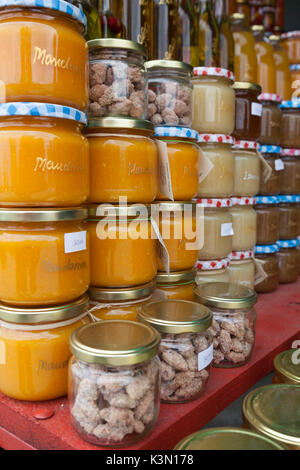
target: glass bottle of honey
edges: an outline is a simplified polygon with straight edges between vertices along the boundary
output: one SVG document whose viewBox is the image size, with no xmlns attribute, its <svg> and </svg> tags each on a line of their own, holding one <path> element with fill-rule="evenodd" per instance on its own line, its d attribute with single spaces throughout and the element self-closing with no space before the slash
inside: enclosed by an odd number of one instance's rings
<svg viewBox="0 0 300 470">
<path fill-rule="evenodd" d="M 249 0 L 236 0 L 236 12 L 239 13 L 244 14 L 246 18 L 246 25 L 249 26 L 250 26 L 250 14 L 251 10 L 250 7 Z"/>
<path fill-rule="evenodd" d="M 195 3 L 199 27 L 199 47 L 200 57 L 199 64 L 200 66 L 215 67 L 219 67 L 220 55 L 220 38 L 218 25 L 213 11 L 212 0 L 196 0 Z"/>
<path fill-rule="evenodd" d="M 273 47 L 265 36 L 265 28 L 261 25 L 256 25 L 252 27 L 255 40 L 255 51 L 256 53 L 258 66 L 257 71 L 257 82 L 262 88 L 262 93 L 269 93 L 276 94 L 276 72 L 273 55 Z"/>
<path fill-rule="evenodd" d="M 179 49 L 178 45 L 179 37 L 179 17 L 178 12 L 179 0 L 154 0 L 154 51 L 153 58 L 156 60 L 170 59 L 168 60 L 178 60 L 179 56 Z"/>
<path fill-rule="evenodd" d="M 151 61 L 153 57 L 153 18 L 154 0 L 124 0 L 119 2 L 118 15 L 121 19 L 126 31 L 126 38 L 144 45 L 148 51 L 148 57 Z"/>
<path fill-rule="evenodd" d="M 285 49 L 282 45 L 280 36 L 276 35 L 271 35 L 269 38 L 270 43 L 273 47 L 273 54 L 274 62 L 276 73 L 276 94 L 282 97 L 283 100 L 289 101 L 291 98 L 291 77 L 290 64 L 288 56 Z"/>
<path fill-rule="evenodd" d="M 215 0 L 215 14 L 218 26 L 219 26 L 220 42 L 220 50 L 219 67 L 227 69 L 233 71 L 234 67 L 234 41 L 230 26 L 230 22 L 228 17 L 226 13 L 226 0 Z"/>
<path fill-rule="evenodd" d="M 180 49 L 180 59 L 184 62 L 188 63 L 195 67 L 199 66 L 199 61 L 200 57 L 199 50 L 199 26 L 196 13 L 195 6 L 195 2 L 192 0 L 180 0 L 179 9 L 180 34 L 181 38 Z"/>
<path fill-rule="evenodd" d="M 246 16 L 240 13 L 235 13 L 230 18 L 231 24 L 231 28 L 233 35 L 235 44 L 234 63 L 234 73 L 237 82 L 245 82 L 256 83 L 257 77 L 257 61 L 255 49 L 255 40 L 253 34 L 246 24 Z"/>
</svg>

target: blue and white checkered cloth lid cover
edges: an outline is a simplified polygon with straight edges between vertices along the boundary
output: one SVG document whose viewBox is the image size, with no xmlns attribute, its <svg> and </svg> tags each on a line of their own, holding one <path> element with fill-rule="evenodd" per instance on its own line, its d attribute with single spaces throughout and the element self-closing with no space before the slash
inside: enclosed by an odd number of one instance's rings
<svg viewBox="0 0 300 470">
<path fill-rule="evenodd" d="M 299 246 L 299 241 L 298 239 L 294 239 L 292 240 L 279 240 L 277 243 L 278 247 L 281 248 L 294 248 Z"/>
<path fill-rule="evenodd" d="M 261 145 L 260 148 L 260 152 L 263 154 L 281 154 L 282 148 L 278 146 L 268 145 Z"/>
<path fill-rule="evenodd" d="M 295 98 L 289 101 L 284 101 L 280 104 L 280 108 L 283 109 L 299 109 L 300 107 L 300 98 Z"/>
<path fill-rule="evenodd" d="M 279 250 L 279 248 L 277 244 L 273 244 L 269 245 L 257 245 L 255 248 L 255 253 L 260 254 L 273 254 L 278 252 Z"/>
<path fill-rule="evenodd" d="M 198 141 L 199 137 L 199 133 L 196 131 L 192 129 L 183 127 L 175 126 L 160 126 L 155 128 L 155 136 L 158 137 L 175 137 L 188 138 L 193 139 Z"/>
<path fill-rule="evenodd" d="M 293 71 L 299 71 L 300 69 L 300 64 L 292 64 L 294 65 L 290 65 L 290 70 Z"/>
<path fill-rule="evenodd" d="M 0 8 L 10 6 L 14 7 L 41 8 L 46 8 L 54 10 L 61 12 L 70 16 L 81 23 L 86 27 L 87 21 L 81 6 L 77 7 L 66 1 L 62 0 L 0 0 Z"/>
<path fill-rule="evenodd" d="M 43 103 L 25 102 L 16 102 L 12 103 L 0 103 L 0 117 L 5 116 L 5 117 L 12 116 L 35 116 L 50 117 L 73 120 L 77 121 L 85 125 L 87 124 L 87 118 L 86 114 L 74 108 L 60 105 Z"/>
<path fill-rule="evenodd" d="M 256 205 L 261 204 L 277 204 L 279 201 L 277 196 L 257 196 L 255 197 L 256 201 Z"/>
<path fill-rule="evenodd" d="M 295 203 L 299 202 L 298 195 L 279 195 L 278 197 L 279 201 L 277 202 L 282 203 Z"/>
</svg>

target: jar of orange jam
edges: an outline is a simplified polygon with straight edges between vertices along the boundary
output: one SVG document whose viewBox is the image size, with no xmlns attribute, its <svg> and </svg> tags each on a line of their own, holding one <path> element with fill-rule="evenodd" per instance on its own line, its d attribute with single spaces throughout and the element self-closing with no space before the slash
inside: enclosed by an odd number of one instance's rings
<svg viewBox="0 0 300 470">
<path fill-rule="evenodd" d="M 88 49 L 83 36 L 86 20 L 82 10 L 63 0 L 48 0 L 44 2 L 37 0 L 7 0 L 0 3 L 0 43 L 6 46 L 0 49 L 0 102 L 31 101 L 55 103 L 84 110 L 88 103 Z"/>
<path fill-rule="evenodd" d="M 152 232 L 151 216 L 149 207 L 140 205 L 125 206 L 104 204 L 97 206 L 90 206 L 88 223 L 91 247 L 90 253 L 91 257 L 91 286 L 104 288 L 109 287 L 119 288 L 123 287 L 138 286 L 150 282 L 155 278 L 157 271 L 157 260 L 156 245 L 157 241 Z"/>
<path fill-rule="evenodd" d="M 172 191 L 172 195 L 174 200 L 188 201 L 192 199 L 197 195 L 198 189 L 198 184 L 200 169 L 200 157 L 199 148 L 197 144 L 199 133 L 189 128 L 181 127 L 156 127 L 155 132 L 155 136 L 159 141 L 160 164 L 169 165 L 170 180 Z M 156 199 L 163 200 L 169 199 L 166 195 L 159 191 Z"/>
<path fill-rule="evenodd" d="M 43 401 L 58 398 L 67 395 L 68 369 L 68 364 L 71 353 L 69 346 L 69 338 L 73 331 L 89 322 L 88 311 L 88 296 L 86 295 L 71 303 L 50 307 L 38 307 L 18 308 L 0 304 L 0 391 L 11 398 L 27 401 Z"/>
<path fill-rule="evenodd" d="M 0 301 L 9 304 L 26 307 L 68 303 L 78 298 L 86 292 L 90 283 L 89 260 L 89 238 L 85 221 L 87 214 L 86 209 L 80 208 L 50 209 L 6 209 L 0 208 Z"/>
<path fill-rule="evenodd" d="M 1 168 L 0 179 L 0 205 L 5 206 L 29 206 L 44 207 L 77 206 L 86 201 L 89 193 L 89 177 L 88 144 L 87 139 L 82 136 L 81 132 L 87 121 L 85 114 L 77 110 L 60 105 L 33 103 L 2 103 L 0 107 L 0 164 Z"/>
<path fill-rule="evenodd" d="M 300 62 L 300 31 L 291 31 L 281 35 L 281 37 L 283 41 L 283 45 L 286 50 L 291 64 L 299 64 Z"/>
<path fill-rule="evenodd" d="M 89 291 L 90 303 L 90 309 L 89 311 L 92 318 L 97 321 L 102 320 L 119 320 L 138 321 L 137 312 L 139 307 L 145 303 L 154 300 L 155 282 L 151 282 L 143 285 L 127 288 L 122 288 L 114 289 L 90 287 Z"/>
<path fill-rule="evenodd" d="M 163 299 L 195 301 L 194 293 L 195 281 L 195 277 L 196 271 L 194 269 L 190 270 L 168 273 L 158 273 L 156 277 L 157 288 L 156 291 Z"/>
<path fill-rule="evenodd" d="M 120 196 L 127 197 L 128 203 L 142 202 L 147 203 L 154 201 L 158 191 L 158 155 L 155 143 L 151 138 L 151 134 L 154 134 L 154 125 L 147 121 L 128 118 L 90 118 L 88 127 L 85 133 L 90 145 L 90 191 L 89 202 L 94 203 L 118 203 Z"/>
<path fill-rule="evenodd" d="M 274 52 L 273 48 L 269 41 L 265 37 L 265 30 L 264 26 L 260 25 L 253 25 L 252 28 L 255 40 L 255 48 L 257 59 L 258 66 L 257 69 L 257 77 L 256 82 L 260 85 L 262 89 L 262 93 L 269 93 L 276 94 L 276 70 L 273 56 Z"/>
</svg>

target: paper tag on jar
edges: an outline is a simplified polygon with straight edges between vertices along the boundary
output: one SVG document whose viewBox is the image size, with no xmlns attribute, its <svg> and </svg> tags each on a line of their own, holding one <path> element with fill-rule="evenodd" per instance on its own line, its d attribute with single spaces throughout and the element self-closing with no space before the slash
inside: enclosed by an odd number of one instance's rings
<svg viewBox="0 0 300 470">
<path fill-rule="evenodd" d="M 64 250 L 66 254 L 71 253 L 78 252 L 86 250 L 86 240 L 87 232 L 84 231 L 80 232 L 68 233 L 64 235 Z"/>
<path fill-rule="evenodd" d="M 5 365 L 6 363 L 6 346 L 4 341 L 2 340 L 0 340 L 0 365 Z"/>
<path fill-rule="evenodd" d="M 267 277 L 268 276 L 263 267 L 264 262 L 265 261 L 254 258 L 255 268 L 255 282 L 254 280 L 255 285 L 257 285 L 264 281 Z"/>
<path fill-rule="evenodd" d="M 200 148 L 199 149 L 199 183 L 201 183 L 208 175 L 211 172 L 214 167 L 213 163 L 210 160 Z"/>
<path fill-rule="evenodd" d="M 157 243 L 157 246 L 158 256 L 162 263 L 166 272 L 169 274 L 170 272 L 170 259 L 169 254 L 162 237 L 159 229 L 158 225 L 154 219 L 151 219 L 151 223 L 157 239 L 159 243 Z"/>
<path fill-rule="evenodd" d="M 262 104 L 254 102 L 253 102 L 251 106 L 251 113 L 252 115 L 261 117 L 262 115 L 262 111 L 263 109 Z"/>
<path fill-rule="evenodd" d="M 173 191 L 172 186 L 171 175 L 169 161 L 167 147 L 167 143 L 159 140 L 157 140 L 158 156 L 158 165 L 159 187 L 159 192 L 163 195 L 170 200 L 174 201 Z"/>
<path fill-rule="evenodd" d="M 263 167 L 263 177 L 264 183 L 268 182 L 271 176 L 273 171 L 272 168 L 267 162 L 259 151 L 257 151 L 257 153 L 262 163 Z"/>
<path fill-rule="evenodd" d="M 284 163 L 282 159 L 276 159 L 275 162 L 275 169 L 276 171 L 280 171 L 284 170 L 285 166 L 284 167 Z"/>
<path fill-rule="evenodd" d="M 232 223 L 221 224 L 221 237 L 233 236 L 234 234 L 233 226 Z"/>
<path fill-rule="evenodd" d="M 198 355 L 198 371 L 200 371 L 204 369 L 210 365 L 212 363 L 213 359 L 213 353 L 214 349 L 213 347 L 213 343 L 212 343 L 209 348 L 205 349 L 207 350 L 201 351 Z"/>
</svg>

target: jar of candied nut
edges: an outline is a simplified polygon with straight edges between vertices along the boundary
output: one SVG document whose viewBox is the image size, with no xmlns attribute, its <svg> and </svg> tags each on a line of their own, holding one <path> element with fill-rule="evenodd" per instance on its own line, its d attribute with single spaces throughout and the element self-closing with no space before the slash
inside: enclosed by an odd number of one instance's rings
<svg viewBox="0 0 300 470">
<path fill-rule="evenodd" d="M 144 62 L 147 57 L 146 49 L 140 44 L 127 40 L 110 38 L 88 40 L 89 56 L 90 99 L 88 112 L 89 116 L 106 117 L 130 117 L 138 119 L 145 119 L 147 95 L 147 84 L 145 76 L 145 69 Z"/>
<path fill-rule="evenodd" d="M 208 330 L 212 322 L 212 313 L 208 308 L 193 302 L 178 300 L 168 300 L 148 303 L 140 307 L 138 315 L 140 321 L 148 323 L 160 332 L 162 338 L 159 353 L 161 364 L 161 398 L 164 403 L 185 403 L 196 399 L 205 391 L 210 373 L 210 365 L 213 359 L 213 350 L 212 337 Z"/>
<path fill-rule="evenodd" d="M 198 302 L 207 306 L 213 311 L 213 321 L 210 330 L 213 336 L 214 354 L 213 366 L 225 368 L 239 367 L 247 363 L 250 359 L 254 348 L 255 338 L 255 334 L 256 314 L 253 308 L 257 301 L 257 294 L 252 290 L 240 285 L 227 283 L 207 283 L 196 287 L 195 294 Z"/>
<path fill-rule="evenodd" d="M 96 445 L 109 446 L 129 446 L 140 440 L 148 434 L 155 424 L 159 411 L 160 395 L 159 397 L 160 380 L 158 352 L 160 340 L 160 336 L 157 331 L 146 325 L 134 322 L 133 321 L 105 321 L 89 324 L 90 328 L 78 328 L 71 337 L 70 342 L 73 357 L 70 362 L 69 385 L 69 395 L 71 419 L 72 424 L 83 439 Z"/>
</svg>

